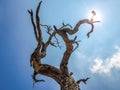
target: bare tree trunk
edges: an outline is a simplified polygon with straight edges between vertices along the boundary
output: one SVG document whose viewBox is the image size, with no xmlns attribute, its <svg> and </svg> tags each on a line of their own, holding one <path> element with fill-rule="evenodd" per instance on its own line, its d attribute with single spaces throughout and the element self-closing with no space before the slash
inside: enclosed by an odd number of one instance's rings
<svg viewBox="0 0 120 90">
<path fill-rule="evenodd" d="M 93 32 L 94 27 L 93 23 L 98 22 L 100 21 L 91 21 L 87 19 L 80 20 L 72 30 L 71 26 L 68 24 L 65 25 L 63 22 L 63 26 L 61 28 L 57 28 L 54 24 L 54 29 L 51 33 L 51 27 L 47 25 L 44 25 L 40 24 L 40 20 L 38 15 L 39 11 L 42 1 L 38 4 L 36 11 L 36 24 L 34 21 L 33 11 L 32 10 L 28 10 L 29 15 L 30 13 L 31 20 L 33 27 L 35 36 L 38 43 L 36 48 L 32 54 L 31 53 L 30 65 L 33 66 L 34 71 L 33 76 L 34 83 L 35 82 L 44 82 L 44 80 L 37 80 L 36 77 L 37 74 L 45 75 L 45 76 L 53 78 L 60 86 L 61 88 L 61 90 L 80 90 L 79 83 L 80 85 L 80 82 L 86 83 L 86 81 L 90 78 L 82 79 L 81 79 L 77 81 L 76 82 L 72 76 L 72 73 L 69 73 L 68 67 L 69 59 L 74 50 L 79 46 L 78 41 L 76 41 L 77 36 L 74 37 L 74 39 L 69 39 L 69 35 L 72 35 L 78 32 L 78 27 L 79 29 L 80 25 L 85 23 L 90 24 L 92 28 L 91 28 L 90 32 L 87 33 L 88 38 L 89 37 L 91 32 Z M 55 38 L 57 42 L 58 48 L 59 46 L 58 38 L 55 35 L 57 34 L 62 37 L 62 38 L 65 43 L 66 49 L 63 55 L 63 57 L 60 64 L 60 68 L 57 68 L 53 66 L 47 64 L 43 64 L 41 60 L 46 56 L 47 47 L 51 45 L 56 47 L 55 43 L 53 41 L 52 43 L 52 38 Z M 42 38 L 43 38 L 42 33 L 41 26 L 47 28 L 47 32 L 49 36 L 47 41 L 45 43 Z M 73 45 L 76 44 L 76 47 Z"/>
<path fill-rule="evenodd" d="M 60 83 L 61 89 L 62 90 L 80 90 L 79 86 L 71 76 L 64 76 L 62 80 L 63 80 L 61 84 Z"/>
</svg>

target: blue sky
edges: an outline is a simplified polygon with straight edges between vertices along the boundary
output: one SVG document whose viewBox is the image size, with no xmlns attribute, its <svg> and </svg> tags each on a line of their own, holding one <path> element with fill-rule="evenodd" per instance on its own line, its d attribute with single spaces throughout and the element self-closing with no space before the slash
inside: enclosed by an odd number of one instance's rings
<svg viewBox="0 0 120 90">
<path fill-rule="evenodd" d="M 119 36 L 120 30 L 119 24 L 120 22 L 120 10 L 119 12 L 120 5 L 120 1 L 118 0 L 61 0 L 43 0 L 43 1 L 40 13 L 41 22 L 42 24 L 55 25 L 58 27 L 61 27 L 63 21 L 70 24 L 74 27 L 75 24 L 81 19 L 88 18 L 88 15 L 92 9 L 93 10 L 100 12 L 101 16 L 101 22 L 95 24 L 95 29 L 90 38 L 89 39 L 84 35 L 90 30 L 90 26 L 86 24 L 82 25 L 79 29 L 79 32 L 75 35 L 78 35 L 78 40 L 81 40 L 79 48 L 73 54 L 70 59 L 69 65 L 69 70 L 74 73 L 73 77 L 77 80 L 77 79 L 82 78 L 91 77 L 87 85 L 81 84 L 81 89 L 86 90 L 120 90 L 120 85 L 118 84 L 120 81 L 120 34 Z M 0 90 L 60 90 L 59 85 L 53 80 L 47 77 L 42 76 L 38 76 L 38 78 L 45 79 L 46 83 L 37 83 L 33 89 L 32 85 L 32 79 L 31 77 L 33 70 L 29 65 L 30 54 L 31 54 L 36 46 L 36 42 L 34 37 L 33 28 L 30 21 L 30 18 L 27 12 L 27 9 L 31 9 L 35 10 L 39 0 L 0 0 L 0 63 L 1 61 L 0 69 L 1 73 L 0 74 Z M 47 57 L 42 61 L 45 63 L 51 64 L 57 67 L 59 66 L 60 60 L 64 51 L 64 46 L 61 50 L 53 47 L 48 47 Z M 63 46 L 65 44 L 61 43 Z"/>
</svg>

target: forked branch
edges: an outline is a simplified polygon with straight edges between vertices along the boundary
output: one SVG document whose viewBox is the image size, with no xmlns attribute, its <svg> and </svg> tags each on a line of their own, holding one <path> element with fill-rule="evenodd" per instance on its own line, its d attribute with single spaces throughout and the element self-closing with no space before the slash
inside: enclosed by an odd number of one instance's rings
<svg viewBox="0 0 120 90">
<path fill-rule="evenodd" d="M 34 33 L 37 41 L 39 40 L 38 34 L 37 33 L 36 26 L 34 22 L 33 11 L 32 10 L 28 10 L 28 14 L 29 13 L 31 17 L 31 21 L 34 29 Z"/>
<path fill-rule="evenodd" d="M 60 69 L 64 72 L 68 73 L 69 72 L 68 69 L 67 65 L 69 61 L 70 55 L 71 57 L 72 51 L 73 51 L 77 48 L 78 48 L 79 45 L 77 41 L 75 41 L 77 37 L 76 37 L 72 40 L 69 39 L 68 34 L 71 35 L 72 35 L 78 32 L 79 28 L 81 25 L 86 23 L 91 25 L 91 29 L 87 34 L 88 39 L 90 35 L 90 33 L 92 33 L 94 29 L 94 27 L 93 23 L 100 22 L 98 21 L 94 21 L 94 22 L 90 20 L 86 19 L 82 19 L 84 20 L 80 20 L 76 25 L 73 30 L 70 28 L 64 28 L 60 29 L 62 28 L 58 29 L 57 29 L 55 25 L 54 28 L 56 30 L 58 30 L 58 32 L 57 32 L 63 39 L 65 43 L 66 47 L 66 51 L 65 51 L 60 65 Z M 77 46 L 73 49 L 73 45 L 75 42 Z"/>
</svg>

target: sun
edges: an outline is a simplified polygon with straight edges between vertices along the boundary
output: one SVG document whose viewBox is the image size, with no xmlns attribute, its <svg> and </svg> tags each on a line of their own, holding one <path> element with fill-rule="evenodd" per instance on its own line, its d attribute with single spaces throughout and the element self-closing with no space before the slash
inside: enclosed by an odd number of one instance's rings
<svg viewBox="0 0 120 90">
<path fill-rule="evenodd" d="M 101 19 L 101 13 L 99 11 L 95 10 L 91 10 L 89 13 L 88 18 L 89 20 L 96 21 L 101 21 L 102 17 Z"/>
</svg>

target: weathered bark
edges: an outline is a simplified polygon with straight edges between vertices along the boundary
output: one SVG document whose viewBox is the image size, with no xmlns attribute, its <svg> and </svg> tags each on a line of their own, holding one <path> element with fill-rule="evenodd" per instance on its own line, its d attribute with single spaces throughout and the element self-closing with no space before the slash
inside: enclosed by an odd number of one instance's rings
<svg viewBox="0 0 120 90">
<path fill-rule="evenodd" d="M 93 23 L 97 22 L 99 21 L 91 21 L 87 19 L 80 20 L 72 30 L 71 27 L 68 23 L 66 26 L 63 22 L 63 26 L 61 28 L 57 28 L 54 24 L 54 31 L 52 32 L 50 32 L 50 27 L 49 29 L 48 25 L 42 25 L 40 24 L 40 20 L 38 15 L 39 11 L 42 1 L 38 4 L 36 11 L 36 24 L 34 21 L 33 11 L 32 10 L 28 10 L 29 14 L 30 14 L 31 20 L 33 27 L 35 36 L 38 43 L 36 48 L 32 54 L 31 57 L 30 61 L 30 65 L 33 66 L 34 71 L 33 76 L 33 80 L 36 82 L 41 82 L 45 80 L 38 80 L 36 79 L 36 75 L 39 74 L 47 76 L 53 78 L 59 85 L 60 83 L 61 90 L 80 90 L 80 89 L 79 85 L 81 81 L 82 82 L 87 83 L 85 82 L 89 79 L 81 79 L 77 81 L 75 81 L 71 74 L 69 72 L 68 67 L 69 59 L 72 53 L 78 46 L 79 45 L 77 41 L 76 42 L 77 35 L 73 40 L 69 39 L 69 35 L 72 35 L 78 32 L 78 27 L 79 29 L 80 25 L 86 23 L 91 25 L 91 29 L 89 33 L 88 31 L 87 37 L 88 35 L 88 38 L 91 32 L 93 32 L 94 27 Z M 53 42 L 52 43 L 52 38 L 56 38 L 58 42 L 58 40 L 55 35 L 57 34 L 60 35 L 65 43 L 66 49 L 64 53 L 60 64 L 60 68 L 57 68 L 53 66 L 47 64 L 43 64 L 41 60 L 46 56 L 47 47 L 50 45 L 51 45 L 55 46 Z M 42 33 L 41 26 L 43 26 L 47 27 L 47 32 L 49 35 L 48 39 L 45 43 L 42 38 L 43 38 Z M 74 48 L 74 44 L 78 45 Z M 68 26 L 71 28 L 66 28 Z"/>
</svg>

